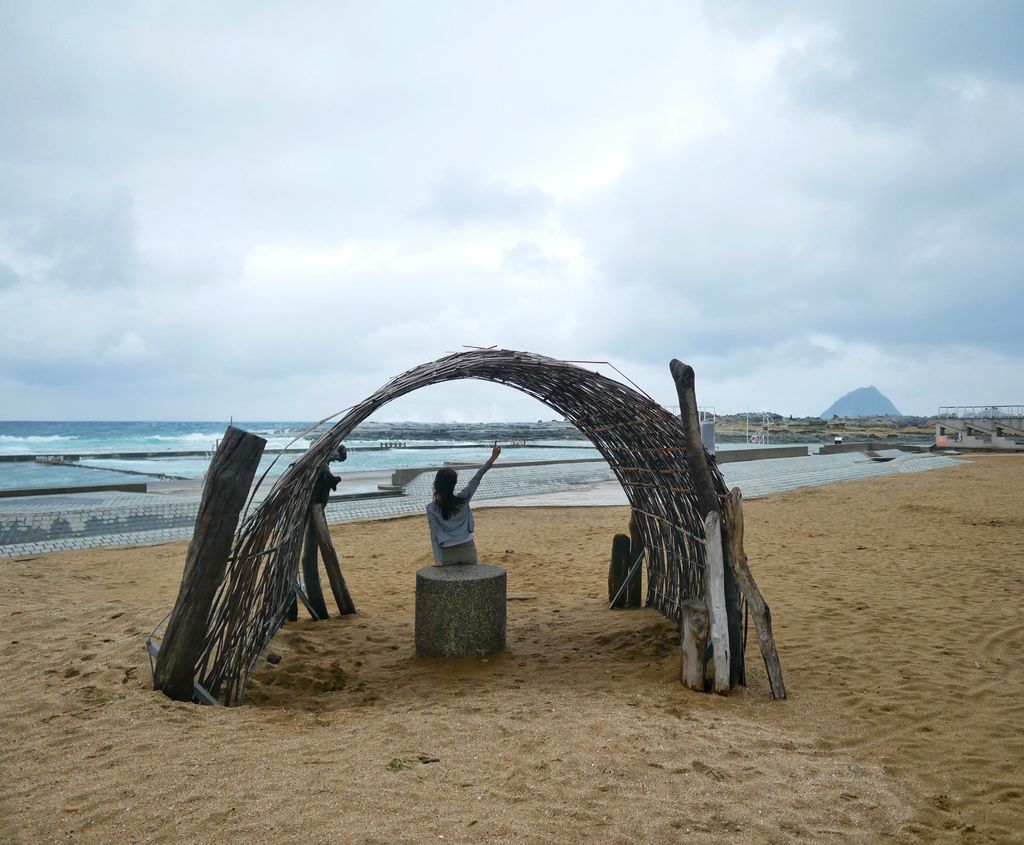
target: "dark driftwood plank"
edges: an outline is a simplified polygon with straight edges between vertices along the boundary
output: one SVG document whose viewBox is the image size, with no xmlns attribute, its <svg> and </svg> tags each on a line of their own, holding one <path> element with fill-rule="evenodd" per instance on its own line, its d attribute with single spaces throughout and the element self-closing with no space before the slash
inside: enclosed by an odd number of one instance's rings
<svg viewBox="0 0 1024 845">
<path fill-rule="evenodd" d="M 750 571 L 743 544 L 744 527 L 741 490 L 733 487 L 725 501 L 725 519 L 728 527 L 727 534 L 730 550 L 730 557 L 737 581 L 750 609 L 773 696 L 777 699 L 785 699 L 787 695 L 772 630 L 771 613 Z"/>
<path fill-rule="evenodd" d="M 302 569 L 306 595 L 311 611 L 317 615 L 313 618 L 324 621 L 329 616 L 321 584 L 318 565 L 318 541 L 312 518 L 310 516 L 307 522 L 302 553 Z M 313 504 L 311 510 L 318 509 L 318 505 Z"/>
<path fill-rule="evenodd" d="M 721 515 L 722 509 L 701 438 L 698 408 L 695 393 L 695 377 L 693 368 L 674 358 L 670 363 L 670 370 L 675 383 L 686 440 L 685 460 L 693 483 L 693 490 L 702 520 L 712 511 Z M 730 656 L 730 685 L 735 686 L 743 682 L 743 669 L 742 624 L 740 604 L 740 592 L 728 556 L 727 538 L 722 550 L 726 553 L 725 568 L 725 596 L 728 625 Z"/>
<path fill-rule="evenodd" d="M 340 563 L 329 534 L 329 530 L 323 508 L 318 505 L 311 505 L 310 510 L 310 521 L 313 527 L 335 601 L 341 615 L 351 614 L 357 612 L 354 603 L 349 593 L 340 567 Z"/>
<path fill-rule="evenodd" d="M 173 700 L 192 701 L 196 662 L 202 652 L 210 610 L 216 593 L 223 579 L 240 513 L 245 503 L 266 443 L 264 439 L 229 426 L 212 460 L 206 478 L 193 536 L 188 548 L 179 592 L 160 647 L 154 673 L 154 686 Z"/>
<path fill-rule="evenodd" d="M 707 606 L 703 600 L 692 598 L 684 601 L 682 608 L 682 641 L 681 680 L 688 688 L 702 692 L 706 690 L 705 671 L 709 624 Z"/>
<path fill-rule="evenodd" d="M 613 536 L 608 582 L 609 600 L 611 608 L 620 608 L 628 606 L 628 587 L 624 592 L 622 588 L 630 567 L 630 537 L 620 533 Z"/>
</svg>

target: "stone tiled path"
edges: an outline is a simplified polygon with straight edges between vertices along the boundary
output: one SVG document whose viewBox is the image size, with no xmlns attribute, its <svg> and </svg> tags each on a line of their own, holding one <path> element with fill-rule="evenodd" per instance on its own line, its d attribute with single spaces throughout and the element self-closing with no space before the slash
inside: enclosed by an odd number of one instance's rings
<svg viewBox="0 0 1024 845">
<path fill-rule="evenodd" d="M 140 494 L 113 492 L 70 494 L 0 499 L 0 558 L 93 547 L 158 543 L 191 538 L 201 494 L 194 491 L 174 494 Z M 602 462 L 496 468 L 487 474 L 474 500 L 519 495 L 524 492 L 566 491 L 612 477 L 610 469 Z M 404 496 L 356 499 L 329 503 L 326 509 L 328 521 L 334 523 L 391 518 L 421 513 L 431 494 L 432 474 L 423 472 L 409 484 Z"/>
<path fill-rule="evenodd" d="M 190 538 L 200 499 L 199 493 L 155 494 L 108 492 L 0 499 L 0 557 L 16 557 L 55 551 L 94 547 L 150 544 Z M 486 475 L 473 500 L 483 505 L 586 505 L 623 504 L 627 501 L 606 463 L 599 462 L 506 467 L 497 466 Z M 730 486 L 739 485 L 748 499 L 799 487 L 867 477 L 928 470 L 956 465 L 958 460 L 941 455 L 900 453 L 889 462 L 874 462 L 861 453 L 754 461 L 725 464 L 722 469 Z M 430 497 L 432 475 L 424 472 L 409 483 L 405 496 L 348 500 L 330 503 L 326 511 L 329 523 L 392 518 L 421 513 Z"/>
<path fill-rule="evenodd" d="M 951 467 L 961 463 L 959 459 L 928 453 L 897 453 L 892 460 L 885 462 L 873 461 L 863 453 L 849 453 L 729 463 L 720 466 L 729 487 L 739 486 L 748 499 L 808 486 L 816 486 L 856 479 Z M 627 504 L 626 495 L 616 481 L 590 485 L 586 488 L 565 494 L 531 495 L 488 502 L 493 506 L 595 506 Z"/>
</svg>

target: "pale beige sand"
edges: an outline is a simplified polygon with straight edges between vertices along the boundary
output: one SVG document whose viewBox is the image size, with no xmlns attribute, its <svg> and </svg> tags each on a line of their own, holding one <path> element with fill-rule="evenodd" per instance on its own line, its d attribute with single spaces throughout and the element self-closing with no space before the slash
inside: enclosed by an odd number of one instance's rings
<svg viewBox="0 0 1024 845">
<path fill-rule="evenodd" d="M 509 650 L 499 656 L 448 663 L 412 657 L 414 571 L 430 559 L 425 527 L 417 518 L 334 528 L 359 615 L 288 626 L 274 642 L 284 661 L 261 667 L 242 709 L 207 708 L 170 702 L 150 690 L 144 637 L 173 601 L 186 546 L 70 553 L 0 564 L 0 841 L 34 843 L 325 842 L 1007 842 L 1024 840 L 1024 617 L 1024 457 L 987 458 L 953 469 L 799 491 L 746 503 L 750 563 L 774 611 L 780 654 L 792 698 L 783 704 L 771 701 L 752 634 L 748 657 L 750 688 L 725 698 L 688 692 L 678 684 L 677 632 L 654 611 L 606 611 L 606 572 L 611 535 L 626 526 L 625 508 L 479 510 L 478 531 L 483 559 L 509 567 L 509 591 L 537 593 L 537 599 L 509 603 Z"/>
</svg>

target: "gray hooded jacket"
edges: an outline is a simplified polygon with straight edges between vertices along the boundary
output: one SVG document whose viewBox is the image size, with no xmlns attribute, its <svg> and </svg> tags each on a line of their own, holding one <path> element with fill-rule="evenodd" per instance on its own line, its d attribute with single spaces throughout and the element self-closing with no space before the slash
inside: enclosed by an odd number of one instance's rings
<svg viewBox="0 0 1024 845">
<path fill-rule="evenodd" d="M 466 543 L 473 540 L 474 521 L 469 502 L 476 490 L 483 476 L 493 465 L 494 460 L 488 460 L 457 495 L 463 502 L 456 512 L 448 519 L 444 519 L 436 503 L 432 501 L 426 506 L 426 510 L 430 531 L 434 560 L 440 560 L 442 547 L 448 548 Z"/>
</svg>

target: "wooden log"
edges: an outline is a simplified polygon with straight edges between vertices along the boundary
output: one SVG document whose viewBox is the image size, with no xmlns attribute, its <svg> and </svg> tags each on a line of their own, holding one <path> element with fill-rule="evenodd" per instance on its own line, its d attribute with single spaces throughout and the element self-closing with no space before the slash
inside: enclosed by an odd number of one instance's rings
<svg viewBox="0 0 1024 845">
<path fill-rule="evenodd" d="M 692 482 L 700 516 L 704 519 L 711 512 L 721 513 L 721 506 L 701 438 L 699 416 L 695 393 L 695 376 L 693 368 L 674 358 L 670 363 L 670 371 L 675 383 L 680 409 L 681 419 L 686 435 L 686 446 L 685 459 Z M 731 566 L 726 559 L 725 574 L 725 597 L 730 650 L 729 682 L 733 687 L 744 682 L 743 625 L 741 611 L 740 592 Z"/>
<path fill-rule="evenodd" d="M 739 587 L 743 594 L 753 618 L 760 649 L 765 665 L 773 697 L 781 700 L 787 697 L 780 663 L 772 631 L 771 612 L 750 572 L 743 544 L 744 525 L 742 507 L 742 496 L 739 487 L 734 487 L 725 501 L 725 521 L 727 528 L 726 534 L 730 548 L 730 559 Z"/>
<path fill-rule="evenodd" d="M 313 504 L 310 508 L 310 518 L 330 584 L 334 599 L 338 607 L 340 615 L 345 615 L 355 613 L 356 609 L 342 574 L 338 557 L 331 540 L 325 514 L 322 506 Z"/>
<path fill-rule="evenodd" d="M 642 580 L 643 566 L 637 568 L 627 587 L 625 598 L 625 607 L 640 608 L 643 604 L 642 587 Z M 643 554 L 644 546 L 637 519 L 636 513 L 632 512 L 629 527 L 630 542 L 629 557 L 629 566 L 633 567 L 639 557 Z"/>
<path fill-rule="evenodd" d="M 684 601 L 682 607 L 682 634 L 681 679 L 683 684 L 691 689 L 702 692 L 706 691 L 705 668 L 705 657 L 707 649 L 709 620 L 707 607 L 704 601 L 692 598 Z"/>
<path fill-rule="evenodd" d="M 306 596 L 313 614 L 316 614 L 315 618 L 319 620 L 326 620 L 329 615 L 322 589 L 318 565 L 318 542 L 312 516 L 307 516 L 301 563 Z M 313 504 L 310 509 L 310 514 L 314 510 L 318 509 L 319 505 Z"/>
<path fill-rule="evenodd" d="M 693 485 L 699 512 L 702 518 L 712 511 L 720 512 L 720 504 L 701 439 L 699 417 L 695 394 L 695 375 L 692 367 L 684 364 L 676 358 L 670 362 L 670 369 L 676 388 L 680 409 L 680 416 L 686 436 L 686 446 L 685 459 Z"/>
<path fill-rule="evenodd" d="M 725 567 L 721 534 L 721 516 L 716 512 L 710 512 L 705 519 L 705 534 L 707 546 L 707 556 L 705 599 L 709 614 L 709 628 L 715 672 L 714 691 L 721 694 L 727 693 L 731 687 L 730 678 L 730 642 L 724 585 Z"/>
<path fill-rule="evenodd" d="M 187 550 L 181 584 L 157 657 L 154 672 L 154 687 L 174 700 L 189 701 L 193 700 L 196 663 L 202 652 L 210 612 L 215 595 L 223 580 L 241 510 L 245 504 L 266 443 L 264 439 L 234 427 L 229 426 L 214 455 L 207 473 L 192 539 Z"/>
<path fill-rule="evenodd" d="M 627 606 L 627 591 L 620 592 L 629 570 L 630 564 L 630 539 L 627 535 L 619 533 L 614 535 L 612 545 L 608 582 L 610 607 L 621 608 Z"/>
</svg>

